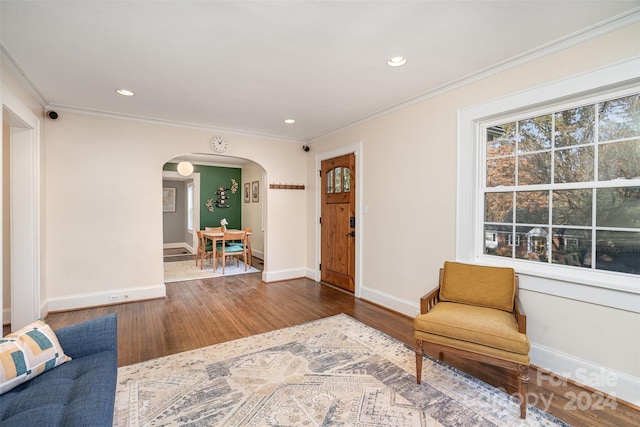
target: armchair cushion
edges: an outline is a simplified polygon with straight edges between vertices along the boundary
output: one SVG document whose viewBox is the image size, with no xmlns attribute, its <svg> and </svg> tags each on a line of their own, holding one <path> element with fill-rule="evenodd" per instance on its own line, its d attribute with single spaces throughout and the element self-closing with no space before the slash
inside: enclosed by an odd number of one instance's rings
<svg viewBox="0 0 640 427">
<path fill-rule="evenodd" d="M 481 266 L 445 261 L 444 266 L 444 274 L 440 292 L 440 300 L 496 309 L 512 312 L 513 310 L 516 291 L 515 278 L 515 271 L 509 268 Z"/>
<path fill-rule="evenodd" d="M 415 318 L 414 323 L 416 333 L 421 332 L 446 337 L 452 340 L 458 340 L 522 355 L 528 355 L 530 347 L 529 341 L 526 335 L 518 331 L 518 325 L 513 314 L 501 310 L 449 302 L 439 302 L 428 313 L 419 315 Z"/>
</svg>

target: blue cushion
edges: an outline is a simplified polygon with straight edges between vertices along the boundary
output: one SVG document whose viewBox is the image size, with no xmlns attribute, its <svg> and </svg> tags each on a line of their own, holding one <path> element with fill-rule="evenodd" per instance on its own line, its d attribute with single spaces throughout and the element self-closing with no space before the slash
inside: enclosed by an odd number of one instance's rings
<svg viewBox="0 0 640 427">
<path fill-rule="evenodd" d="M 1 427 L 26 426 L 112 426 L 117 375 L 117 328 L 116 315 L 112 314 L 55 331 L 61 345 L 72 360 L 29 381 L 0 396 L 0 423 Z"/>
</svg>

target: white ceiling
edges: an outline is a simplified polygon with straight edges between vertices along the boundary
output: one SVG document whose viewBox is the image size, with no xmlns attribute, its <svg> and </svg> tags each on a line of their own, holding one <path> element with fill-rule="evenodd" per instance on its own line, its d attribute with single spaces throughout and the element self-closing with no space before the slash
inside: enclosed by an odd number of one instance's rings
<svg viewBox="0 0 640 427">
<path fill-rule="evenodd" d="M 305 142 L 394 107 L 455 82 L 606 23 L 638 15 L 639 1 L 266 1 L 0 1 L 1 49 L 51 108 L 101 112 L 206 127 Z M 386 65 L 387 58 L 400 55 L 408 57 L 408 64 L 394 69 Z M 135 90 L 134 98 L 116 95 L 115 88 Z M 296 118 L 296 125 L 283 124 L 284 118 Z"/>
</svg>

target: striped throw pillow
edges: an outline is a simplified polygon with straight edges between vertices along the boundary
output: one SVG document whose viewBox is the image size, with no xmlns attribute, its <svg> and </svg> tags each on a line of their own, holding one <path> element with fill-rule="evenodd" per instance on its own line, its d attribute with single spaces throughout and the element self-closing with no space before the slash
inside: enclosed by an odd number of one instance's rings
<svg viewBox="0 0 640 427">
<path fill-rule="evenodd" d="M 44 372 L 62 364 L 72 359 L 65 355 L 55 334 L 48 324 L 39 320 L 6 336 L 0 340 L 0 394 L 4 393 Z"/>
</svg>

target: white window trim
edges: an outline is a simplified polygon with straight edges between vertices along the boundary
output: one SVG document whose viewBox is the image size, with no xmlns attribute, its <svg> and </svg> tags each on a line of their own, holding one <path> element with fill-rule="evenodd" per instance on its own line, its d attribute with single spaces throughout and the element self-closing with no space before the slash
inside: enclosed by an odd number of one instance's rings
<svg viewBox="0 0 640 427">
<path fill-rule="evenodd" d="M 521 281 L 521 288 L 636 312 L 640 312 L 640 289 L 638 276 L 595 270 L 584 270 L 556 265 L 546 266 L 531 262 L 483 255 L 480 214 L 481 202 L 478 196 L 479 184 L 483 178 L 483 171 L 479 161 L 482 137 L 479 124 L 506 114 L 515 114 L 519 111 L 532 109 L 539 105 L 558 103 L 565 99 L 588 98 L 610 87 L 612 94 L 627 92 L 631 86 L 638 90 L 640 83 L 640 57 L 638 57 L 511 95 L 458 111 L 456 246 L 456 259 L 463 262 L 512 267 L 525 279 Z"/>
</svg>

